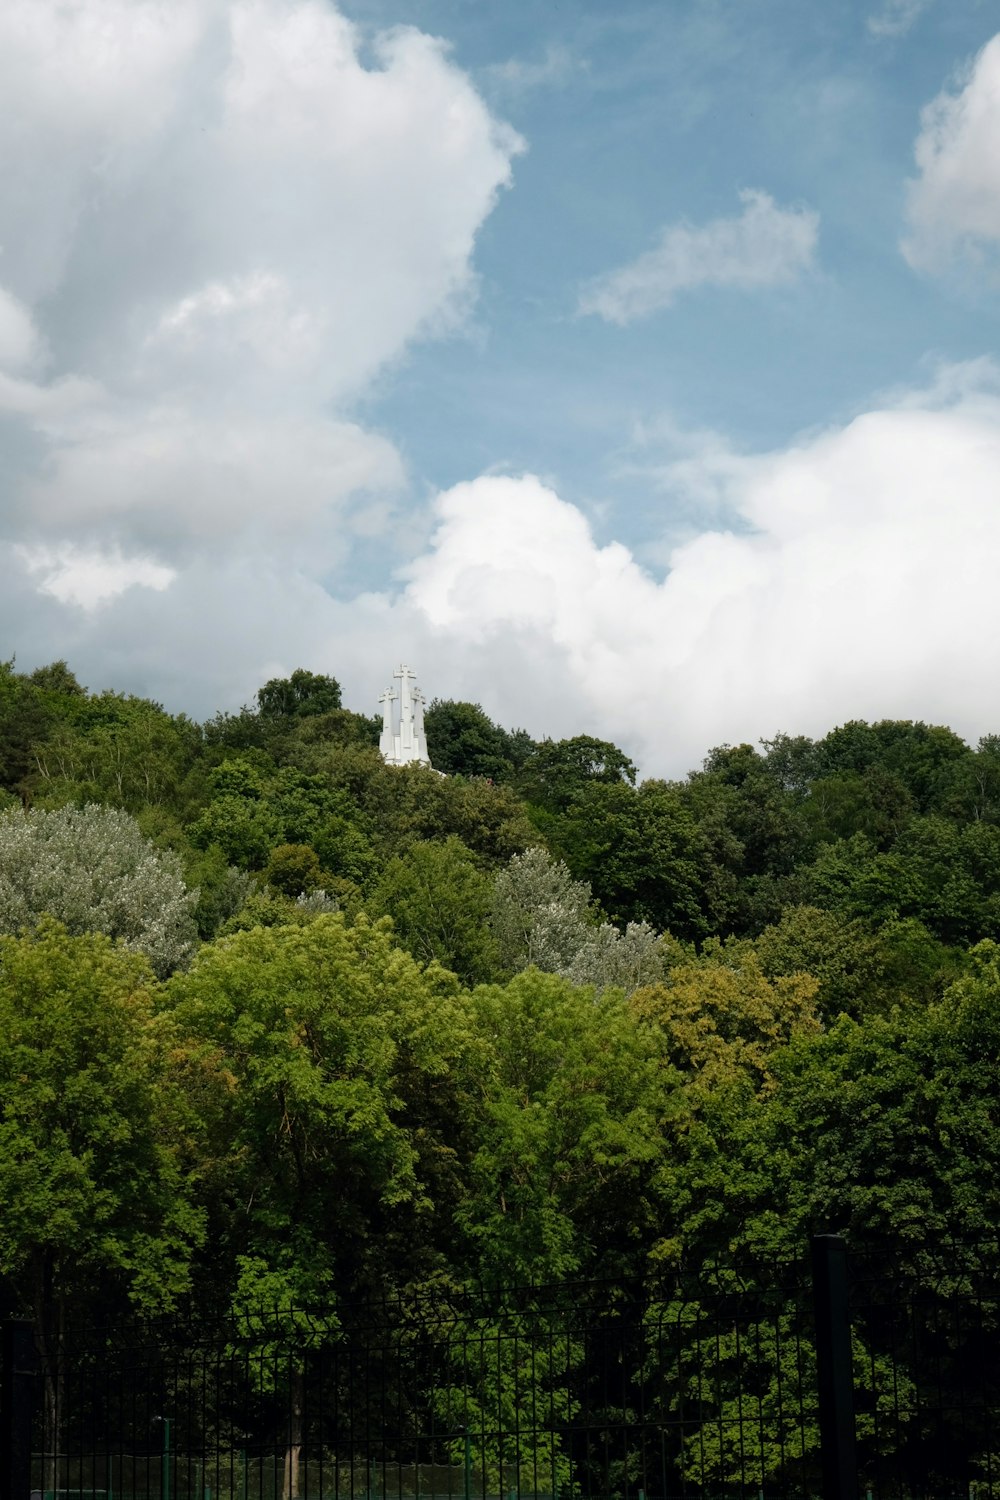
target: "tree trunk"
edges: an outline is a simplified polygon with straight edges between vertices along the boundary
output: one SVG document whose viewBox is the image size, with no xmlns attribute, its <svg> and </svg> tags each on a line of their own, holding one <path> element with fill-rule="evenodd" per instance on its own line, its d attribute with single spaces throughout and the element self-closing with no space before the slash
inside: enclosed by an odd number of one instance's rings
<svg viewBox="0 0 1000 1500">
<path fill-rule="evenodd" d="M 51 1297 L 51 1269 L 43 1263 L 38 1263 L 35 1273 L 34 1333 L 41 1367 L 43 1390 L 43 1462 L 42 1485 L 44 1491 L 56 1491 L 59 1487 L 59 1468 L 64 1420 L 65 1375 L 64 1370 L 64 1307 L 61 1299 Z"/>
<path fill-rule="evenodd" d="M 296 1500 L 300 1493 L 300 1460 L 303 1436 L 304 1372 L 301 1364 L 293 1364 L 290 1373 L 288 1442 L 285 1455 L 282 1500 Z"/>
</svg>

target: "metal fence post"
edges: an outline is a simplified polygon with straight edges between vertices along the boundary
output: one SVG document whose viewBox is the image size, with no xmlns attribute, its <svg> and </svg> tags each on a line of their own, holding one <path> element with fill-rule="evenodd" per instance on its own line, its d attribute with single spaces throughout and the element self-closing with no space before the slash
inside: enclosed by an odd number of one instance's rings
<svg viewBox="0 0 1000 1500">
<path fill-rule="evenodd" d="M 815 1319 L 823 1500 L 858 1500 L 858 1479 L 850 1317 L 848 1302 L 847 1247 L 842 1235 L 814 1235 L 811 1240 L 812 1283 Z"/>
<path fill-rule="evenodd" d="M 4 1319 L 0 1328 L 0 1500 L 28 1500 L 31 1489 L 31 1437 L 36 1359 L 32 1325 L 28 1320 Z"/>
</svg>

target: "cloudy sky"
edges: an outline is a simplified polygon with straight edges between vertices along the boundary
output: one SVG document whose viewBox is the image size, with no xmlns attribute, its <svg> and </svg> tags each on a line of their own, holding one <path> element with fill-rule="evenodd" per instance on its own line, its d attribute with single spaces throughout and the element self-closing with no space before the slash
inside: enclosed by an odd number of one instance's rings
<svg viewBox="0 0 1000 1500">
<path fill-rule="evenodd" d="M 469 698 L 538 736 L 594 732 L 629 748 L 647 774 L 684 774 L 714 744 L 826 729 L 849 718 L 910 717 L 951 724 L 969 738 L 1000 729 L 1000 43 L 995 7 L 977 0 L 408 0 L 3 0 L 0 24 L 0 653 L 25 669 L 64 656 L 88 685 L 140 692 L 200 717 L 250 700 L 261 681 L 301 665 L 338 676 L 350 706 L 370 712 L 396 661 L 408 659 L 429 696 Z"/>
</svg>

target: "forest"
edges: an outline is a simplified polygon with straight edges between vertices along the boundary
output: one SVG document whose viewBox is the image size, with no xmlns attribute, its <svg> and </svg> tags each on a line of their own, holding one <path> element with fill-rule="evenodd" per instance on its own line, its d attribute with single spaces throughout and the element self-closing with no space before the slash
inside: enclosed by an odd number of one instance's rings
<svg viewBox="0 0 1000 1500">
<path fill-rule="evenodd" d="M 811 1232 L 835 1229 L 900 1252 L 994 1236 L 1000 1208 L 1000 735 L 971 747 L 948 728 L 912 722 L 845 723 L 818 740 L 782 734 L 760 745 L 718 746 L 683 780 L 644 779 L 619 747 L 592 737 L 537 741 L 493 723 L 477 704 L 435 701 L 425 715 L 433 769 L 385 767 L 377 750 L 379 722 L 344 707 L 336 679 L 300 670 L 261 687 L 254 705 L 200 724 L 139 697 L 84 689 L 63 661 L 25 674 L 9 661 L 0 670 L 0 1270 L 6 1309 L 30 1313 L 43 1339 L 69 1311 L 225 1315 L 252 1304 L 337 1309 L 365 1296 L 447 1301 L 467 1290 L 634 1278 L 719 1256 L 795 1257 Z"/>
</svg>

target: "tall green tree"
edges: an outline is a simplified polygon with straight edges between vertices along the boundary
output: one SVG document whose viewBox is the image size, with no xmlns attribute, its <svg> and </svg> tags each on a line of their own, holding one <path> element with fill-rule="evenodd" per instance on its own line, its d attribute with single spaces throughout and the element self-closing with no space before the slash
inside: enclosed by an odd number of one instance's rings
<svg viewBox="0 0 1000 1500">
<path fill-rule="evenodd" d="M 681 1110 L 675 1075 L 666 1065 L 661 1033 L 635 1019 L 622 997 L 611 992 L 595 1005 L 592 992 L 532 969 L 503 986 L 480 987 L 470 997 L 474 1024 L 488 1048 L 466 1107 L 472 1111 L 471 1139 L 475 1142 L 468 1193 L 457 1214 L 473 1250 L 477 1275 L 491 1285 L 543 1283 L 574 1274 L 620 1274 L 629 1264 L 637 1266 L 655 1234 L 650 1185 L 670 1145 L 672 1124 Z"/>
<path fill-rule="evenodd" d="M 589 736 L 583 735 L 560 741 L 545 740 L 535 745 L 524 761 L 516 783 L 525 799 L 550 813 L 564 811 L 573 799 L 594 783 L 613 785 L 635 783 L 637 768 L 628 756 L 612 743 Z"/>
<path fill-rule="evenodd" d="M 433 767 L 448 775 L 479 776 L 498 781 L 509 780 L 514 770 L 511 737 L 488 717 L 479 704 L 450 700 L 435 699 L 428 708 L 425 717 L 428 750 Z"/>
<path fill-rule="evenodd" d="M 885 775 L 896 777 L 913 800 L 917 813 L 935 812 L 952 782 L 956 767 L 971 757 L 970 749 L 960 737 L 948 728 L 911 721 L 882 720 L 874 724 L 852 721 L 830 732 L 816 746 L 819 761 L 828 773 L 851 772 L 868 775 L 877 768 Z"/>
<path fill-rule="evenodd" d="M 385 866 L 368 905 L 372 912 L 391 917 L 399 940 L 421 964 L 436 960 L 457 974 L 467 985 L 494 979 L 498 965 L 497 947 L 488 923 L 493 886 L 462 842 L 453 836 L 441 842 L 421 842 L 411 845 L 404 855 L 394 857 Z"/>
<path fill-rule="evenodd" d="M 299 924 L 252 928 L 204 948 L 189 972 L 172 980 L 167 994 L 178 1024 L 221 1065 L 232 1086 L 216 1124 L 219 1155 L 215 1227 L 218 1255 L 230 1265 L 235 1300 L 258 1299 L 262 1285 L 282 1303 L 335 1308 L 336 1299 L 412 1275 L 446 1229 L 438 1228 L 431 1184 L 449 1181 L 446 1146 L 439 1138 L 440 1122 L 456 1117 L 452 1083 L 468 1036 L 454 978 L 435 967 L 425 971 L 393 942 L 388 923 L 372 924 L 363 916 L 351 926 L 336 912 Z"/>
<path fill-rule="evenodd" d="M 27 937 L 0 937 L 0 1273 L 12 1298 L 31 1310 L 43 1363 L 49 1442 L 58 1438 L 59 1389 L 55 1342 L 70 1306 L 78 1315 L 97 1291 L 148 1310 L 168 1308 L 189 1287 L 192 1255 L 204 1232 L 203 1216 L 193 1197 L 191 1174 L 195 1166 L 185 1146 L 187 1112 L 179 1089 L 178 1040 L 169 1019 L 154 1014 L 154 979 L 145 959 L 96 934 L 74 936 L 47 920 Z"/>
<path fill-rule="evenodd" d="M 293 671 L 288 678 L 270 680 L 256 692 L 260 717 L 267 719 L 291 718 L 312 716 L 342 708 L 340 685 L 335 678 L 322 674 L 316 674 L 300 668 Z"/>
<path fill-rule="evenodd" d="M 548 837 L 576 880 L 587 881 L 602 908 L 615 923 L 646 922 L 659 932 L 668 931 L 678 937 L 701 937 L 710 930 L 703 898 L 709 858 L 705 840 L 677 788 L 661 781 L 648 780 L 636 790 L 620 781 L 594 781 L 577 794 L 550 829 Z"/>
<path fill-rule="evenodd" d="M 36 746 L 42 743 L 50 732 L 54 721 L 52 706 L 45 691 L 15 670 L 14 661 L 0 662 L 0 791 L 18 792 L 22 783 L 35 764 L 33 752 Z"/>
</svg>

